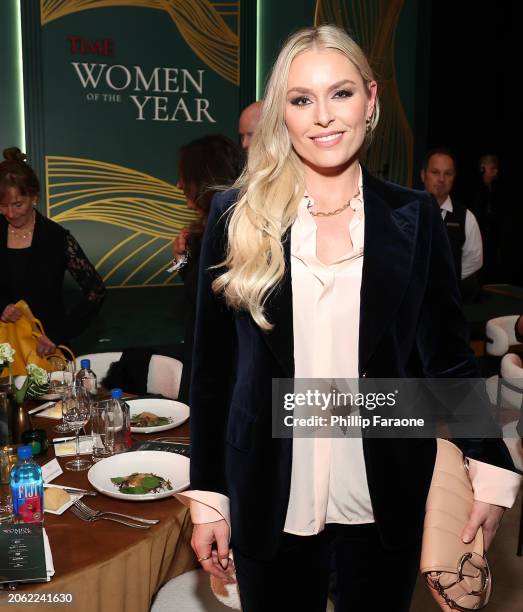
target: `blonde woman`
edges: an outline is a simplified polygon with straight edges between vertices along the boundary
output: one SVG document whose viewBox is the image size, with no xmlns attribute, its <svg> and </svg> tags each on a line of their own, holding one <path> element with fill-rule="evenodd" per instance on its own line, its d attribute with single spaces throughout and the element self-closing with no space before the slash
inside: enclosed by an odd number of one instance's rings
<svg viewBox="0 0 523 612">
<path fill-rule="evenodd" d="M 451 255 L 439 212 L 429 195 L 379 181 L 368 174 L 358 161 L 379 119 L 377 83 L 362 50 L 341 30 L 330 25 L 298 31 L 283 46 L 268 83 L 260 122 L 250 147 L 247 167 L 234 190 L 216 195 L 202 245 L 191 399 L 191 491 L 187 491 L 194 527 L 192 545 L 203 569 L 226 580 L 233 570 L 232 551 L 244 612 L 275 610 L 325 611 L 330 564 L 337 570 L 336 610 L 407 612 L 418 569 L 425 500 L 432 474 L 436 449 L 435 440 L 319 439 L 277 439 L 271 435 L 271 385 L 274 378 L 310 378 L 407 377 L 420 375 L 413 363 L 421 361 L 424 376 L 476 376 L 476 365 L 468 347 Z M 462 449 L 473 458 L 478 479 L 485 467 L 499 474 L 497 489 L 478 497 L 464 537 L 471 538 L 481 523 L 489 545 L 504 509 L 512 504 L 519 482 L 502 440 L 463 440 Z"/>
</svg>

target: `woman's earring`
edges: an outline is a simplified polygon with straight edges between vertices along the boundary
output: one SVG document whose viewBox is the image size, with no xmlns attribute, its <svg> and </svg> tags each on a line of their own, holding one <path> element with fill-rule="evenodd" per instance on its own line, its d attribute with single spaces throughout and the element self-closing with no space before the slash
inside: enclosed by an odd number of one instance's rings
<svg viewBox="0 0 523 612">
<path fill-rule="evenodd" d="M 371 118 L 369 117 L 367 117 L 366 122 L 366 132 L 368 133 L 371 129 Z"/>
</svg>

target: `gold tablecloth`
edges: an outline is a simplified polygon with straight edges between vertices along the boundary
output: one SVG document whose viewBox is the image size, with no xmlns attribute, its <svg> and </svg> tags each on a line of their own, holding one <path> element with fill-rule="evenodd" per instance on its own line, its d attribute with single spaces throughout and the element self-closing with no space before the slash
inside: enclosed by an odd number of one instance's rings
<svg viewBox="0 0 523 612">
<path fill-rule="evenodd" d="M 187 508 L 173 497 L 153 502 L 125 502 L 99 494 L 95 497 L 83 497 L 86 503 L 96 509 L 113 511 L 160 519 L 160 523 L 147 530 L 134 529 L 109 521 L 101 520 L 94 523 L 82 522 L 69 509 L 59 516 L 46 513 L 44 524 L 50 543 L 56 575 L 47 583 L 34 583 L 21 586 L 16 591 L 20 593 L 72 593 L 73 604 L 59 606 L 73 612 L 148 612 L 154 595 L 162 585 L 170 579 L 198 566 L 190 545 L 191 523 Z M 57 459 L 65 472 L 52 483 L 92 489 L 87 480 L 87 472 L 77 473 L 66 471 L 63 464 L 71 457 Z M 33 427 L 47 429 L 49 438 L 58 437 L 51 429 L 58 421 L 32 416 Z M 187 435 L 188 423 L 164 434 Z M 53 445 L 39 463 L 45 463 L 54 458 Z M 47 609 L 47 604 L 31 604 L 30 608 L 36 610 Z M 154 436 L 132 436 L 136 439 L 149 439 Z M 12 610 L 18 607 L 4 606 Z"/>
</svg>

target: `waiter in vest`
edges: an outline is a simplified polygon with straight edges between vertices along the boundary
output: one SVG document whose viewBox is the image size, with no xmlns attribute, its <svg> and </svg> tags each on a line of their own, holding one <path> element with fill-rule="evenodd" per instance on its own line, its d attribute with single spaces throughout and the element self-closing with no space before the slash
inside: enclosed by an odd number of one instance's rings
<svg viewBox="0 0 523 612">
<path fill-rule="evenodd" d="M 457 277 L 460 281 L 461 296 L 464 302 L 469 303 L 477 299 L 481 289 L 478 273 L 483 264 L 483 250 L 480 230 L 476 219 L 473 213 L 463 205 L 451 199 L 450 194 L 453 187 L 456 175 L 456 161 L 454 155 L 448 149 L 439 148 L 430 150 L 425 158 L 421 174 L 421 178 L 426 191 L 434 195 L 440 207 L 441 212 L 447 231 L 453 256 Z"/>
</svg>

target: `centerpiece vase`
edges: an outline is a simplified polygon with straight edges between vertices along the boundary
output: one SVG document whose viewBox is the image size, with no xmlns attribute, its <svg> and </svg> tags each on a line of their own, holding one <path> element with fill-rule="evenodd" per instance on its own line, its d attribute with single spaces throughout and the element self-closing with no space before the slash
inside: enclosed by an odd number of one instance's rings
<svg viewBox="0 0 523 612">
<path fill-rule="evenodd" d="M 2 368 L 0 364 L 0 443 L 2 446 L 7 445 L 14 445 L 23 443 L 21 437 L 23 432 L 32 428 L 31 420 L 22 404 L 19 405 L 16 401 L 15 395 L 16 391 L 12 375 L 7 366 Z"/>
</svg>

